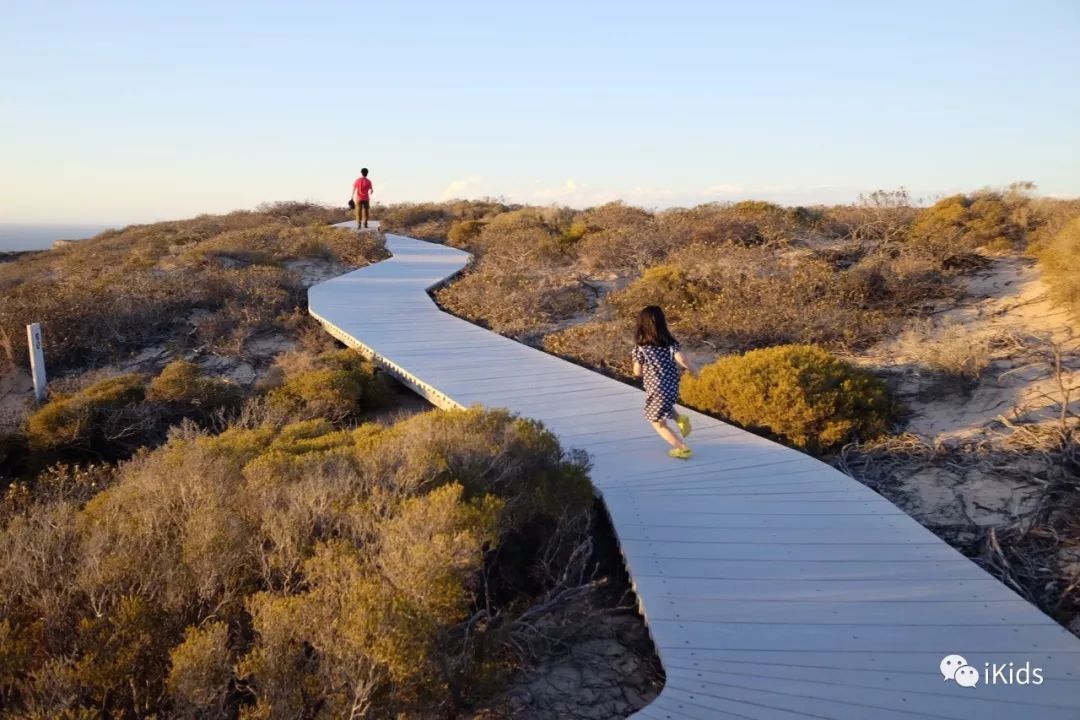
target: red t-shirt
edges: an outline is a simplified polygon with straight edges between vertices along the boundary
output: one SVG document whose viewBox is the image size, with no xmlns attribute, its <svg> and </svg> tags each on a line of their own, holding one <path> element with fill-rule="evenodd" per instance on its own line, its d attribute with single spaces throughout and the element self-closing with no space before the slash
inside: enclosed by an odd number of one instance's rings
<svg viewBox="0 0 1080 720">
<path fill-rule="evenodd" d="M 365 177 L 359 177 L 354 183 L 354 188 L 360 200 L 368 200 L 373 187 L 371 181 Z"/>
</svg>

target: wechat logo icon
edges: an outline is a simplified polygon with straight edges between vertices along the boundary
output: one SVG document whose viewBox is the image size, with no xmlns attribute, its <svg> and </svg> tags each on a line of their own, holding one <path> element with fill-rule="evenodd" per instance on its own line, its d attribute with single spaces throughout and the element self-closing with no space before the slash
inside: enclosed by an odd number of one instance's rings
<svg viewBox="0 0 1080 720">
<path fill-rule="evenodd" d="M 953 680 L 958 686 L 970 688 L 978 685 L 980 673 L 975 668 L 971 667 L 963 656 L 952 654 L 944 657 L 938 666 L 945 681 Z"/>
</svg>

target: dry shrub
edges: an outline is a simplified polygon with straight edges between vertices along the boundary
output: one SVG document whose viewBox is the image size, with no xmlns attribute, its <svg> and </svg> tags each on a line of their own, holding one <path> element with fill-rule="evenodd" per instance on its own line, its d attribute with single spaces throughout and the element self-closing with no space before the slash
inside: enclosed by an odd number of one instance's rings
<svg viewBox="0 0 1080 720">
<path fill-rule="evenodd" d="M 476 260 L 460 279 L 437 292 L 437 300 L 449 311 L 482 323 L 500 332 L 519 337 L 525 337 L 550 329 L 553 324 L 588 308 L 593 294 L 584 287 L 572 273 L 562 269 L 569 260 L 570 245 L 553 228 L 544 212 L 535 208 L 502 213 L 485 222 L 483 227 L 469 242 L 469 247 L 476 255 Z"/>
<path fill-rule="evenodd" d="M 357 234 L 348 229 L 328 226 L 294 227 L 269 224 L 253 228 L 226 231 L 194 246 L 187 253 L 192 261 L 223 259 L 242 264 L 258 264 L 278 266 L 285 262 L 302 258 L 309 259 L 335 260 L 350 265 L 362 265 L 385 256 L 378 235 L 371 233 Z"/>
<path fill-rule="evenodd" d="M 350 220 L 351 213 L 344 207 L 331 207 L 311 202 L 297 201 L 276 201 L 262 204 L 257 207 L 256 212 L 259 216 L 266 216 L 284 220 L 295 226 L 329 225 Z"/>
<path fill-rule="evenodd" d="M 446 239 L 454 232 L 454 242 L 466 243 L 473 237 L 470 232 L 461 229 L 470 227 L 467 223 L 476 222 L 481 224 L 501 214 L 520 208 L 495 200 L 484 199 L 480 200 L 456 200 L 444 202 L 404 203 L 376 206 L 371 215 L 380 221 L 382 229 L 436 242 Z"/>
<path fill-rule="evenodd" d="M 776 344 L 810 342 L 841 347 L 859 346 L 882 336 L 892 324 L 889 313 L 877 303 L 871 303 L 827 264 L 804 254 L 777 253 L 763 248 L 714 248 L 689 246 L 671 256 L 671 261 L 685 267 L 692 278 L 709 290 L 707 301 L 698 304 L 698 313 L 687 322 L 698 326 L 697 333 L 731 347 L 750 348 Z"/>
<path fill-rule="evenodd" d="M 437 292 L 435 296 L 442 307 L 452 313 L 484 325 L 500 333 L 519 338 L 529 338 L 539 333 L 551 331 L 556 323 L 591 308 L 595 294 L 581 281 L 523 265 L 515 267 L 506 264 L 495 271 L 481 260 L 481 265 L 458 280 Z"/>
<path fill-rule="evenodd" d="M 436 295 L 446 310 L 506 334 L 531 341 L 539 334 L 548 334 L 543 344 L 552 351 L 598 368 L 622 368 L 626 349 L 608 339 L 624 336 L 619 323 L 631 323 L 642 306 L 655 303 L 666 309 L 677 334 L 690 342 L 739 350 L 788 343 L 812 343 L 854 351 L 888 336 L 903 320 L 929 302 L 960 295 L 951 282 L 957 273 L 968 270 L 979 257 L 966 250 L 952 252 L 945 258 L 916 243 L 905 243 L 919 212 L 903 191 L 879 192 L 843 208 L 785 208 L 769 203 L 711 204 L 654 214 L 616 202 L 571 215 L 558 209 L 523 208 L 461 223 L 454 239 L 477 254 L 475 262 L 464 275 Z M 1030 221 L 1022 216 L 1025 199 L 1001 194 L 1016 228 Z M 983 202 L 973 216 L 992 226 L 997 217 Z M 984 232 L 977 221 L 969 230 Z"/>
<path fill-rule="evenodd" d="M 502 213 L 484 222 L 483 226 L 468 244 L 469 250 L 475 253 L 485 262 L 492 263 L 495 268 L 507 263 L 521 265 L 559 265 L 568 261 L 568 251 L 572 249 L 572 244 L 563 233 L 557 217 L 547 210 L 539 208 L 525 208 Z"/>
<path fill-rule="evenodd" d="M 625 320 L 595 320 L 573 326 L 545 336 L 543 340 L 543 347 L 547 351 L 589 367 L 618 376 L 630 377 L 632 373 L 632 363 L 630 359 L 630 352 L 634 344 L 633 325 Z"/>
<path fill-rule="evenodd" d="M 991 339 L 984 333 L 978 333 L 959 322 L 946 322 L 936 325 L 930 320 L 916 320 L 903 332 L 898 340 L 900 350 L 905 356 L 913 357 L 921 364 L 947 378 L 969 384 L 977 380 L 991 362 Z"/>
<path fill-rule="evenodd" d="M 1070 310 L 1075 317 L 1080 318 L 1080 216 L 1063 227 L 1059 233 L 1038 252 L 1038 257 L 1054 298 L 1059 303 Z"/>
<path fill-rule="evenodd" d="M 125 228 L 55 250 L 31 255 L 0 265 L 0 363 L 7 367 L 26 364 L 25 323 L 42 322 L 50 367 L 54 372 L 122 360 L 146 347 L 171 340 L 188 345 L 204 344 L 216 352 L 238 355 L 250 336 L 275 326 L 280 315 L 304 306 L 305 297 L 297 275 L 282 265 L 304 256 L 361 266 L 386 255 L 379 236 L 357 237 L 349 231 L 320 225 L 293 226 L 293 219 L 319 216 L 322 211 L 311 205 L 269 208 L 266 213 L 243 212 Z M 189 337 L 187 319 L 195 309 L 207 313 L 194 337 Z"/>
<path fill-rule="evenodd" d="M 670 237 L 675 245 L 695 244 L 708 245 L 713 244 L 726 245 L 730 244 L 748 246 L 761 244 L 764 240 L 757 226 L 752 222 L 732 217 L 724 205 L 712 203 L 688 209 L 682 208 L 669 210 L 659 215 L 658 219 L 662 231 Z"/>
<path fill-rule="evenodd" d="M 684 379 L 681 398 L 689 405 L 731 420 L 749 429 L 770 434 L 800 449 L 817 452 L 837 447 L 854 439 L 872 439 L 886 432 L 894 412 L 894 405 L 883 382 L 866 371 L 834 358 L 821 348 L 808 345 L 788 345 L 752 351 L 740 356 L 727 356 L 703 368 L 698 376 Z"/>
<path fill-rule="evenodd" d="M 856 289 L 861 286 L 868 288 L 858 301 L 872 308 L 879 308 L 895 316 L 908 315 L 930 301 L 946 298 L 958 299 L 963 292 L 951 282 L 952 275 L 943 268 L 939 260 L 911 248 L 900 247 L 896 248 L 877 248 L 869 251 L 845 273 L 847 283 L 853 283 Z"/>
<path fill-rule="evenodd" d="M 545 340 L 545 347 L 556 353 L 599 368 L 622 368 L 628 348 L 618 340 L 631 330 L 639 309 L 652 303 L 664 307 L 676 336 L 692 342 L 707 342 L 741 350 L 784 343 L 816 343 L 845 349 L 862 347 L 886 336 L 902 316 L 925 301 L 958 292 L 949 285 L 947 276 L 924 258 L 907 252 L 869 254 L 847 269 L 838 270 L 815 253 L 792 251 L 778 252 L 767 248 L 692 244 L 671 252 L 665 264 L 652 266 L 626 287 L 607 293 L 594 320 L 560 331 Z M 471 281 L 482 287 L 483 277 Z"/>
<path fill-rule="evenodd" d="M 384 206 L 380 205 L 373 208 L 372 216 L 380 221 L 380 230 L 401 233 L 422 239 L 439 240 L 445 239 L 453 220 L 453 215 L 446 203 L 425 202 L 423 203 L 401 203 Z"/>
<path fill-rule="evenodd" d="M 1080 216 L 1080 199 L 1044 198 L 1038 198 L 1031 201 L 1031 224 L 1033 228 L 1029 236 L 1029 250 L 1036 253 L 1059 234 L 1069 223 Z"/>
<path fill-rule="evenodd" d="M 857 243 L 888 244 L 905 241 L 920 211 L 914 206 L 906 189 L 901 188 L 894 191 L 879 190 L 867 195 L 860 195 L 856 202 L 850 205 L 823 208 L 819 227 L 826 236 L 837 238 L 845 238 Z"/>
<path fill-rule="evenodd" d="M 246 697 L 245 717 L 344 715 L 358 709 L 380 718 L 466 700 L 470 687 L 497 666 L 508 625 L 531 605 L 529 591 L 543 594 L 567 558 L 560 548 L 580 530 L 565 519 L 587 514 L 593 500 L 582 457 L 564 455 L 556 439 L 538 424 L 500 411 L 471 410 L 422 414 L 393 426 L 364 425 L 345 432 L 320 419 L 279 427 L 232 428 L 215 437 L 186 426 L 174 431 L 168 443 L 121 466 L 116 480 L 82 506 L 82 495 L 41 496 L 0 517 L 0 699 L 6 710 L 49 716 L 79 708 L 116 716 L 235 716 Z"/>
<path fill-rule="evenodd" d="M 614 273 L 622 275 L 641 271 L 663 260 L 672 248 L 668 238 L 656 225 L 653 220 L 639 227 L 611 227 L 587 233 L 577 244 L 577 253 L 582 269 L 591 273 Z"/>
<path fill-rule="evenodd" d="M 804 208 L 794 208 L 790 209 L 765 201 L 745 200 L 733 204 L 726 208 L 726 215 L 737 222 L 753 225 L 762 241 L 767 244 L 783 244 L 794 240 L 813 220 L 812 214 Z"/>
</svg>

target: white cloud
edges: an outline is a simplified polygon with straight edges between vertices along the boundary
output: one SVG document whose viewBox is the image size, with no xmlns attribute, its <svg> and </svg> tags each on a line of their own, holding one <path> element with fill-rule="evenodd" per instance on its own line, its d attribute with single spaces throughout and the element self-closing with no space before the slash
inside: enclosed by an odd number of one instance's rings
<svg viewBox="0 0 1080 720">
<path fill-rule="evenodd" d="M 534 188 L 530 194 L 533 199 L 550 202 L 568 202 L 578 196 L 580 188 L 577 182 L 573 178 L 569 178 L 562 184 L 554 187 L 538 188 Z"/>
<path fill-rule="evenodd" d="M 527 195 L 528 199 L 533 202 L 554 203 L 577 207 L 589 207 L 618 200 L 622 200 L 630 203 L 652 205 L 657 199 L 667 199 L 675 194 L 671 189 L 638 186 L 628 190 L 619 190 L 607 188 L 599 188 L 580 183 L 569 177 L 565 182 L 558 186 L 533 188 Z"/>
<path fill-rule="evenodd" d="M 456 179 L 449 183 L 442 193 L 442 200 L 461 199 L 472 199 L 486 196 L 489 194 L 484 190 L 485 186 L 481 177 L 477 175 L 471 175 L 463 178 Z"/>
</svg>

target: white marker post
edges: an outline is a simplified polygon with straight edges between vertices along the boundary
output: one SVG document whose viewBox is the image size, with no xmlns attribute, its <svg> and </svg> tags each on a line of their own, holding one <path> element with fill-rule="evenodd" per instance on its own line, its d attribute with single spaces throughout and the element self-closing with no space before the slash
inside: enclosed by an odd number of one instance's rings
<svg viewBox="0 0 1080 720">
<path fill-rule="evenodd" d="M 44 402 L 47 392 L 47 385 L 41 328 L 39 323 L 27 324 L 27 332 L 34 389 L 36 397 L 39 402 Z"/>
</svg>

